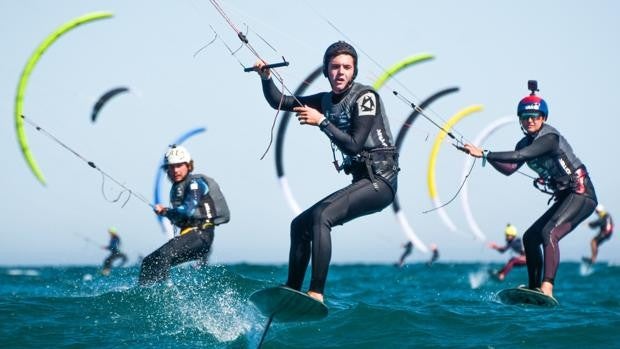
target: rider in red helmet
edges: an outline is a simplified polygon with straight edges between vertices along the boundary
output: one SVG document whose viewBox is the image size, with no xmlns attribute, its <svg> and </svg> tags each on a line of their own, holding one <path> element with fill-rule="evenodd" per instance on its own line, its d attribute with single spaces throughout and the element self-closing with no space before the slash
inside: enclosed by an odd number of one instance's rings
<svg viewBox="0 0 620 349">
<path fill-rule="evenodd" d="M 517 144 L 514 151 L 488 151 L 471 144 L 465 144 L 464 151 L 477 158 L 483 158 L 483 163 L 488 162 L 501 173 L 508 175 L 515 173 L 525 163 L 540 176 L 534 182 L 534 186 L 551 195 L 555 202 L 523 235 L 523 239 L 526 256 L 530 289 L 537 289 L 549 296 L 553 296 L 553 287 L 560 257 L 559 241 L 573 230 L 593 212 L 597 204 L 595 191 L 585 166 L 574 153 L 572 148 L 558 130 L 546 123 L 549 114 L 547 103 L 534 93 L 538 91 L 536 82 L 532 80 L 528 83 L 531 93 L 519 102 L 517 112 L 524 136 Z"/>
</svg>

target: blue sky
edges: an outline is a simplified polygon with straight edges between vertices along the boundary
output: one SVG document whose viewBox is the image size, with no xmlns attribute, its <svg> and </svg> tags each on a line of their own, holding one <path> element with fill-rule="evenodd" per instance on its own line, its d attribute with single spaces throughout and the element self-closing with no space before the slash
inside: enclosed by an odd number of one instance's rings
<svg viewBox="0 0 620 349">
<path fill-rule="evenodd" d="M 30 77 L 24 103 L 25 114 L 109 174 L 150 199 L 156 167 L 167 145 L 185 131 L 202 126 L 209 130 L 185 143 L 194 157 L 197 170 L 218 180 L 233 212 L 230 224 L 217 228 L 213 257 L 214 262 L 286 262 L 288 253 L 288 227 L 293 216 L 276 181 L 273 148 L 264 160 L 259 160 L 269 141 L 269 132 L 275 113 L 263 99 L 257 75 L 245 73 L 218 40 L 195 57 L 194 52 L 213 38 L 210 24 L 233 49 L 239 46 L 237 38 L 208 1 L 29 1 L 0 1 L 0 40 L 3 56 L 0 66 L 0 140 L 4 149 L 2 234 L 0 264 L 67 264 L 100 263 L 106 253 L 79 236 L 106 243 L 108 225 L 117 226 L 129 256 L 146 255 L 166 241 L 149 207 L 134 197 L 124 206 L 103 199 L 101 174 L 27 125 L 28 143 L 49 184 L 42 187 L 28 169 L 17 144 L 13 114 L 17 82 L 28 58 L 44 38 L 63 23 L 93 10 L 113 11 L 115 17 L 83 25 L 59 39 L 42 57 Z M 320 63 L 326 46 L 339 39 L 351 40 L 360 53 L 358 82 L 372 84 L 384 68 L 412 54 L 431 53 L 436 58 L 405 70 L 380 91 L 395 135 L 411 110 L 389 91 L 395 88 L 417 102 L 444 88 L 458 86 L 460 91 L 434 103 L 428 114 L 440 123 L 467 106 L 481 104 L 485 108 L 456 125 L 457 133 L 471 141 L 481 129 L 498 118 L 514 114 L 518 100 L 526 94 L 526 80 L 535 78 L 550 109 L 549 123 L 561 130 L 590 171 L 600 200 L 613 215 L 620 206 L 613 179 L 618 167 L 612 142 L 619 124 L 616 107 L 620 70 L 617 65 L 620 4 L 610 1 L 497 2 L 493 1 L 385 1 L 369 4 L 345 1 L 259 1 L 221 1 L 234 23 L 248 29 L 248 37 L 265 59 L 275 61 L 282 55 L 292 64 L 279 70 L 291 90 Z M 438 243 L 443 260 L 501 261 L 506 258 L 473 239 L 458 199 L 445 208 L 459 232 L 449 232 L 436 213 L 421 213 L 432 207 L 426 183 L 429 153 L 438 129 L 425 120 L 418 120 L 402 146 L 399 198 L 410 222 L 424 243 Z M 522 233 L 546 208 L 547 197 L 534 189 L 526 176 L 506 177 L 477 163 L 469 181 L 470 203 L 477 220 L 490 240 L 500 241 L 506 222 L 514 223 Z M 329 142 L 317 129 L 291 124 L 287 135 L 285 154 L 287 177 L 299 203 L 304 208 L 350 181 L 333 170 Z M 333 229 L 333 262 L 392 262 L 397 258 L 406 239 L 390 209 Z M 437 158 L 437 181 L 441 199 L 448 200 L 458 189 L 464 156 L 445 143 Z M 563 261 L 587 255 L 589 241 L 595 232 L 582 225 L 561 242 Z M 492 150 L 510 150 L 522 135 L 515 124 L 494 133 L 484 146 Z M 96 124 L 90 122 L 90 109 L 101 94 L 116 86 L 128 86 L 132 91 L 106 104 Z M 620 244 L 614 238 L 601 248 L 600 258 L 618 262 L 615 252 Z M 236 56 L 248 66 L 257 59 L 242 48 Z M 329 88 L 323 78 L 311 86 L 309 94 Z M 111 197 L 119 190 L 108 180 L 103 187 Z M 428 256 L 416 251 L 411 260 L 426 260 Z M 263 36 L 278 52 L 271 50 L 258 36 Z"/>
</svg>

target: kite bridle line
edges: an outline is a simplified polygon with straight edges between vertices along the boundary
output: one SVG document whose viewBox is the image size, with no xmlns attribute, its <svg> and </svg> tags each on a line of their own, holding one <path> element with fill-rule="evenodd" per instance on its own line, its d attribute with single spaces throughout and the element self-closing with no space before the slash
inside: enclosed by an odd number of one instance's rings
<svg viewBox="0 0 620 349">
<path fill-rule="evenodd" d="M 210 26 L 211 29 L 214 33 L 214 38 L 208 43 L 204 45 L 196 51 L 193 55 L 194 58 L 203 50 L 205 49 L 213 43 L 218 38 L 218 34 L 215 31 L 211 25 Z"/>
<path fill-rule="evenodd" d="M 122 206 L 123 208 L 132 195 L 152 208 L 154 208 L 154 205 L 148 202 L 146 198 L 120 182 L 96 166 L 94 162 L 90 161 L 68 146 L 59 139 L 49 132 L 31 120 L 22 115 L 21 116 L 22 119 L 37 130 L 41 132 L 51 139 L 59 145 L 70 152 L 93 168 L 101 173 L 102 177 L 102 193 L 105 199 L 110 202 L 117 202 L 125 191 L 129 194 Z M 123 189 L 115 199 L 108 199 L 105 194 L 104 186 L 106 177 Z"/>
<path fill-rule="evenodd" d="M 237 28 L 237 27 L 227 15 L 217 0 L 209 0 L 210 2 L 218 12 L 224 19 L 237 35 L 237 36 L 244 46 L 258 59 L 266 64 L 262 69 L 267 69 L 288 66 L 289 62 L 282 57 L 283 61 L 278 63 L 267 64 L 267 62 L 252 45 L 245 34 Z M 276 70 L 271 70 L 271 74 L 282 84 L 285 91 L 295 99 L 299 106 L 304 106 L 294 95 L 289 88 L 285 85 L 284 80 L 280 74 Z M 266 41 L 257 32 L 256 35 L 270 47 L 275 50 L 273 46 Z M 255 67 L 244 67 L 244 71 L 249 72 L 256 71 Z M 231 53 L 235 53 L 239 50 L 231 51 Z"/>
<path fill-rule="evenodd" d="M 282 55 L 282 62 L 270 64 L 264 59 L 252 45 L 245 34 L 240 30 L 236 26 L 226 13 L 217 0 L 210 0 L 210 2 L 235 33 L 244 46 L 259 60 L 266 64 L 260 69 L 270 69 L 271 74 L 282 85 L 282 95 L 271 126 L 269 144 L 260 159 L 262 160 L 268 152 L 273 141 L 273 132 L 277 118 L 279 114 L 282 103 L 284 99 L 284 92 L 287 92 L 295 101 L 300 107 L 304 106 L 288 87 L 286 85 L 283 78 L 274 68 L 288 66 L 289 62 Z M 245 67 L 243 64 L 235 55 L 238 50 L 232 51 L 223 40 L 222 41 L 228 50 L 244 68 L 244 72 L 249 72 L 256 71 L 257 67 Z M 274 47 L 265 40 L 262 36 L 255 32 L 255 34 L 273 50 L 277 52 Z M 212 28 L 211 28 L 214 32 L 216 31 Z"/>
</svg>

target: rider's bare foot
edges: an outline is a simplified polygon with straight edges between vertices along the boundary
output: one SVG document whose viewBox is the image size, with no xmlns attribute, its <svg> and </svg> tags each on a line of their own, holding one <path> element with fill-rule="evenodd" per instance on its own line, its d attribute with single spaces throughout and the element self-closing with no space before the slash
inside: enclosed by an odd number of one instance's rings
<svg viewBox="0 0 620 349">
<path fill-rule="evenodd" d="M 547 281 L 544 281 L 541 286 L 541 290 L 544 294 L 548 296 L 553 297 L 553 284 Z"/>
<path fill-rule="evenodd" d="M 308 291 L 307 294 L 312 298 L 323 303 L 324 299 L 323 294 L 316 292 L 312 291 Z"/>
</svg>

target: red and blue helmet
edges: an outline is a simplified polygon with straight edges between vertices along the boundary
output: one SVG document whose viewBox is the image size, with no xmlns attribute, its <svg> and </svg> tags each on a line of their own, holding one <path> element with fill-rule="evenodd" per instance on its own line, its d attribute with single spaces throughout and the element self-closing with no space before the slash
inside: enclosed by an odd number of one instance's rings
<svg viewBox="0 0 620 349">
<path fill-rule="evenodd" d="M 548 107 L 546 102 L 541 98 L 532 93 L 521 100 L 518 105 L 517 112 L 517 116 L 521 117 L 525 115 L 530 115 L 541 114 L 546 120 L 548 116 Z"/>
</svg>

